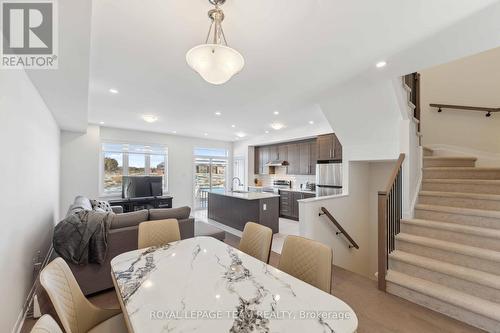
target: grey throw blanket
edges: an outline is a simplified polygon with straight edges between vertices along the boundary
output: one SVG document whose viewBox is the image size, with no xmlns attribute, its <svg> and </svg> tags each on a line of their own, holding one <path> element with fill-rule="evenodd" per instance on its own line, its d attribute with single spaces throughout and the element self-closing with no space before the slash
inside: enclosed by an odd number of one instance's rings
<svg viewBox="0 0 500 333">
<path fill-rule="evenodd" d="M 100 264 L 104 262 L 107 251 L 107 238 L 111 217 L 111 213 L 107 213 L 83 210 L 73 214 L 69 215 L 55 227 L 53 239 L 53 246 L 55 251 L 63 258 L 67 261 L 76 264 L 99 263 Z"/>
</svg>

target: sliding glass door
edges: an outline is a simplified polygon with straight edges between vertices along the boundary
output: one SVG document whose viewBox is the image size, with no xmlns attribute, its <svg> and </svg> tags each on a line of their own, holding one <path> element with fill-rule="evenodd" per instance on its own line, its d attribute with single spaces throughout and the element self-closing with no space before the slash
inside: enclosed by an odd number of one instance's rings
<svg viewBox="0 0 500 333">
<path fill-rule="evenodd" d="M 208 202 L 208 192 L 213 191 L 225 191 L 227 182 L 228 166 L 227 151 L 223 149 L 203 149 L 199 148 L 194 150 L 194 190 L 194 209 L 206 209 Z"/>
</svg>

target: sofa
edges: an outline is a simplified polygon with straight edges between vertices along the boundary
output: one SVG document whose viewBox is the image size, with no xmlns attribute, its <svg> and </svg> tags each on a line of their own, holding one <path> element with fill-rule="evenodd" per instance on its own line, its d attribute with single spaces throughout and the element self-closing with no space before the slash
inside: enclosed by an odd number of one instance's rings
<svg viewBox="0 0 500 333">
<path fill-rule="evenodd" d="M 225 237 L 225 233 L 221 230 L 217 228 L 202 222 L 195 222 L 194 218 L 190 217 L 191 209 L 190 207 L 146 209 L 128 213 L 123 213 L 120 206 L 112 207 L 113 211 L 108 236 L 108 249 L 105 261 L 103 264 L 90 263 L 85 265 L 76 265 L 72 263 L 68 263 L 74 275 L 84 294 L 87 295 L 102 291 L 113 287 L 110 262 L 112 258 L 122 253 L 138 249 L 138 225 L 142 222 L 150 220 L 157 220 L 174 218 L 178 220 L 181 237 L 181 239 L 191 238 L 195 236 L 210 236 L 223 241 Z M 67 215 L 76 213 L 80 210 L 92 210 L 92 205 L 89 199 L 82 196 L 78 196 L 70 207 L 68 211 Z"/>
</svg>

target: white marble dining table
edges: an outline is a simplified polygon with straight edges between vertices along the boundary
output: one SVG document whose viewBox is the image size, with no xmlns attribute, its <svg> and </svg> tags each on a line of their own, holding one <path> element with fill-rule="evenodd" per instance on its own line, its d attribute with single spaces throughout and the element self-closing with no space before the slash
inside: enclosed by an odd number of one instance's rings
<svg viewBox="0 0 500 333">
<path fill-rule="evenodd" d="M 195 237 L 163 246 L 137 250 L 121 254 L 111 260 L 112 276 L 129 331 L 134 333 L 181 332 L 319 332 L 352 333 L 356 331 L 358 324 L 356 314 L 346 303 L 334 296 L 314 287 L 213 238 L 207 237 Z"/>
</svg>

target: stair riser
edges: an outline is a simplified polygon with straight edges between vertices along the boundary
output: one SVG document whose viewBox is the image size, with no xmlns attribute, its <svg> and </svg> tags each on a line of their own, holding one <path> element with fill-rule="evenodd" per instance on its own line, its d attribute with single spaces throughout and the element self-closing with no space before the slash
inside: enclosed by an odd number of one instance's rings
<svg viewBox="0 0 500 333">
<path fill-rule="evenodd" d="M 423 151 L 423 156 L 432 156 L 433 154 L 432 150 L 431 150 L 424 148 Z"/>
<path fill-rule="evenodd" d="M 500 171 L 496 170 L 429 170 L 423 169 L 423 179 L 477 179 L 496 180 L 500 180 Z"/>
<path fill-rule="evenodd" d="M 475 161 L 473 160 L 459 159 L 424 159 L 423 166 L 426 167 L 474 167 L 475 165 Z"/>
<path fill-rule="evenodd" d="M 428 228 L 410 224 L 402 223 L 401 226 L 401 231 L 408 234 L 442 240 L 461 244 L 471 246 L 487 249 L 498 251 L 500 251 L 500 240 L 496 239 L 473 235 L 449 231 L 440 229 Z"/>
<path fill-rule="evenodd" d="M 388 281 L 387 286 L 387 292 L 440 313 L 442 313 L 458 320 L 487 331 L 489 332 L 498 333 L 500 332 L 500 322 L 491 319 L 459 307 L 450 304 L 426 295 L 418 293 L 410 289 L 398 285 Z"/>
<path fill-rule="evenodd" d="M 458 214 L 445 213 L 428 210 L 416 209 L 415 212 L 415 218 L 429 220 L 446 222 L 487 228 L 500 229 L 500 218 L 494 218 L 478 216 L 474 216 Z"/>
<path fill-rule="evenodd" d="M 396 240 L 396 249 L 413 254 L 438 260 L 475 269 L 494 274 L 500 275 L 500 262 L 499 262 L 468 256 L 453 252 L 429 247 L 417 244 L 399 240 Z"/>
<path fill-rule="evenodd" d="M 493 210 L 500 211 L 500 200 L 488 200 L 480 199 L 460 198 L 456 198 L 435 196 L 419 195 L 419 200 L 417 201 L 421 204 L 426 204 L 444 206 L 475 209 Z"/>
<path fill-rule="evenodd" d="M 495 302 L 500 303 L 500 290 L 486 286 L 456 277 L 431 270 L 398 260 L 390 259 L 389 264 L 390 269 L 415 277 L 422 279 L 454 289 L 458 290 L 465 293 Z"/>
<path fill-rule="evenodd" d="M 470 193 L 495 194 L 500 195 L 500 185 L 488 185 L 466 184 L 460 184 L 432 183 L 422 182 L 422 190 L 427 191 L 455 192 Z"/>
</svg>

